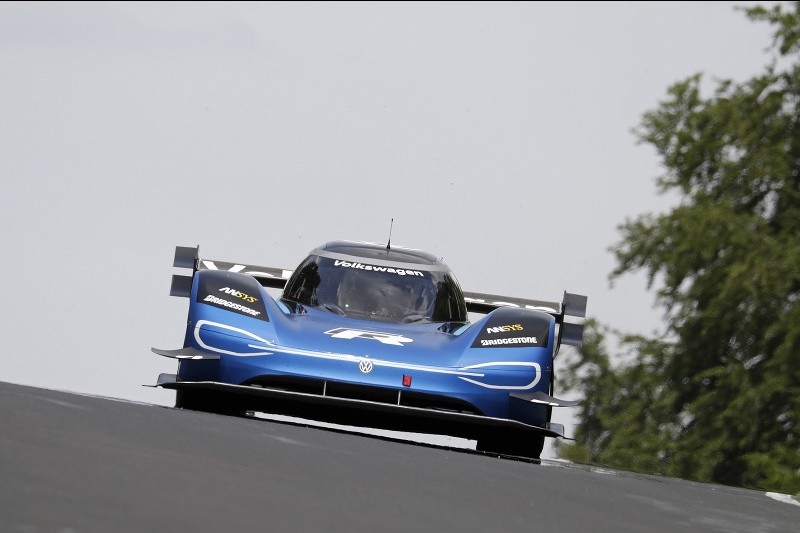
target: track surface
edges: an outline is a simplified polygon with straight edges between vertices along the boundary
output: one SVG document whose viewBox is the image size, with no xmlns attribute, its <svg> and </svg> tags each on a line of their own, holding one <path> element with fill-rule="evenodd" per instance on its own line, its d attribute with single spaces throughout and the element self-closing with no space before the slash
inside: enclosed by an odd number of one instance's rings
<svg viewBox="0 0 800 533">
<path fill-rule="evenodd" d="M 611 471 L 547 460 L 539 464 L 256 419 L 240 419 L 0 383 L 0 532 L 55 532 L 240 531 L 445 532 L 526 531 L 799 531 L 800 506 L 776 501 L 756 491 Z"/>
</svg>

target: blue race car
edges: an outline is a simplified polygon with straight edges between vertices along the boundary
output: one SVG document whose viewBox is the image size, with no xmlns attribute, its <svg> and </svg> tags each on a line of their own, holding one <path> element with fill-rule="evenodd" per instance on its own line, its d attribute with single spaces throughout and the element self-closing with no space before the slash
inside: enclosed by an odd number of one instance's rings
<svg viewBox="0 0 800 533">
<path fill-rule="evenodd" d="M 564 292 L 562 303 L 463 292 L 448 266 L 431 254 L 417 250 L 362 242 L 334 241 L 315 248 L 294 271 L 200 259 L 198 247 L 176 247 L 174 266 L 192 269 L 192 276 L 173 275 L 171 295 L 189 297 L 190 303 L 183 349 L 152 351 L 178 360 L 178 374 L 161 374 L 157 386 L 176 390 L 176 407 L 234 415 L 257 411 L 354 426 L 456 436 L 477 440 L 477 450 L 538 459 L 546 437 L 563 437 L 563 426 L 550 422 L 552 407 L 576 405 L 553 397 L 553 362 L 561 344 L 581 345 L 587 297 Z M 266 289 L 284 289 L 280 298 L 273 298 Z M 470 323 L 469 312 L 485 315 Z"/>
</svg>

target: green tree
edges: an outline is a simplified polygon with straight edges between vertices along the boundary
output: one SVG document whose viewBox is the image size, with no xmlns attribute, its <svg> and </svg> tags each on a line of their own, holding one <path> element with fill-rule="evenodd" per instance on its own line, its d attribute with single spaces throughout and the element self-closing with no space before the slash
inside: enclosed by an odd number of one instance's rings
<svg viewBox="0 0 800 533">
<path fill-rule="evenodd" d="M 762 74 L 740 84 L 727 80 L 719 82 L 711 97 L 702 98 L 700 74 L 670 86 L 667 99 L 645 114 L 636 132 L 640 141 L 654 146 L 666 171 L 657 181 L 660 191 L 678 191 L 682 202 L 665 215 L 644 214 L 619 226 L 623 238 L 611 249 L 618 261 L 610 279 L 639 270 L 646 270 L 651 287 L 658 284 L 657 299 L 667 312 L 665 339 L 624 338 L 637 357 L 614 368 L 593 337 L 572 365 L 566 365 L 576 383 L 590 388 L 602 383 L 604 390 L 586 391 L 590 407 L 582 411 L 577 443 L 563 450 L 564 456 L 583 456 L 600 463 L 699 480 L 793 492 L 800 490 L 800 289 L 800 1 L 768 9 L 760 7 L 744 10 L 752 20 L 769 22 L 774 28 L 774 59 Z"/>
<path fill-rule="evenodd" d="M 581 404 L 578 416 L 581 422 L 576 428 L 575 443 L 570 445 L 557 444 L 560 457 L 581 463 L 593 463 L 615 468 L 648 473 L 663 473 L 663 455 L 661 450 L 660 421 L 667 417 L 663 400 L 670 395 L 663 395 L 659 385 L 664 381 L 660 376 L 663 365 L 663 347 L 660 341 L 634 336 L 623 337 L 621 344 L 635 354 L 636 360 L 631 364 L 612 364 L 606 345 L 606 339 L 611 332 L 594 320 L 588 320 L 585 326 L 583 346 L 574 354 L 565 356 L 560 366 L 563 377 L 559 382 L 564 388 L 582 390 L 587 400 Z"/>
</svg>

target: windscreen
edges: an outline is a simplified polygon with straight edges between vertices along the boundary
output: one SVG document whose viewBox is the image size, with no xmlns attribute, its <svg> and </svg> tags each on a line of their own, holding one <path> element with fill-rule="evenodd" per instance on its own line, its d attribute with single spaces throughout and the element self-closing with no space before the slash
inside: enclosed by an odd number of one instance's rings
<svg viewBox="0 0 800 533">
<path fill-rule="evenodd" d="M 396 323 L 431 322 L 465 322 L 467 318 L 466 307 L 461 290 L 452 275 L 446 271 L 431 271 L 392 267 L 311 255 L 301 264 L 287 284 L 283 294 L 285 299 L 354 318 Z"/>
</svg>

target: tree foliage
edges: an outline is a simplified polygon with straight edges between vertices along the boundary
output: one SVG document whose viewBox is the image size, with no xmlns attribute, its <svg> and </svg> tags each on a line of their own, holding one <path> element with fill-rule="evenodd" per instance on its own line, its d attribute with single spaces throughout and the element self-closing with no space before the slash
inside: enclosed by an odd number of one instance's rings
<svg viewBox="0 0 800 533">
<path fill-rule="evenodd" d="M 665 170 L 657 183 L 661 191 L 678 191 L 681 204 L 663 215 L 645 214 L 620 225 L 621 240 L 611 248 L 618 262 L 611 279 L 639 270 L 646 271 L 651 286 L 658 285 L 657 300 L 666 310 L 667 324 L 664 339 L 624 338 L 621 343 L 636 356 L 626 364 L 612 366 L 603 343 L 606 332 L 593 323 L 583 349 L 566 367 L 574 383 L 585 388 L 588 404 L 581 413 L 576 444 L 561 450 L 565 457 L 699 480 L 793 492 L 800 491 L 800 211 L 800 1 L 767 9 L 760 7 L 745 10 L 748 17 L 774 25 L 774 57 L 763 73 L 745 82 L 720 81 L 709 98 L 701 96 L 702 75 L 694 75 L 669 87 L 667 98 L 645 115 L 635 132 L 641 142 L 654 146 Z"/>
</svg>

